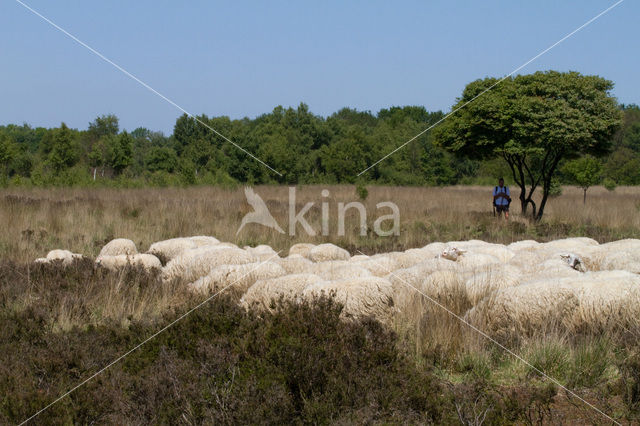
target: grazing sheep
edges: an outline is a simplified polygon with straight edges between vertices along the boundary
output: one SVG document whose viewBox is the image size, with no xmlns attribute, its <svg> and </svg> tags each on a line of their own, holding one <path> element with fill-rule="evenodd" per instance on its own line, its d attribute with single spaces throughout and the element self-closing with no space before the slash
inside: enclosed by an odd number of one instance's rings
<svg viewBox="0 0 640 426">
<path fill-rule="evenodd" d="M 517 251 L 514 257 L 509 260 L 507 264 L 514 266 L 527 273 L 533 272 L 539 269 L 540 264 L 551 257 L 552 255 L 545 250 L 537 250 L 523 249 Z"/>
<path fill-rule="evenodd" d="M 582 260 L 580 257 L 573 253 L 562 253 L 559 255 L 571 268 L 580 272 L 586 272 L 586 269 Z"/>
<path fill-rule="evenodd" d="M 332 281 L 342 279 L 368 276 L 372 276 L 371 272 L 362 266 L 350 264 L 344 261 L 327 261 L 329 262 L 313 263 L 307 272 L 315 274 L 326 280 Z"/>
<path fill-rule="evenodd" d="M 316 297 L 325 296 L 333 297 L 339 303 L 343 305 L 341 316 L 347 319 L 358 319 L 368 317 L 373 317 L 384 323 L 390 323 L 394 308 L 393 291 L 391 283 L 383 278 L 370 276 L 366 277 L 348 278 L 343 280 L 318 282 L 308 285 L 302 293 L 302 299 L 311 300 Z"/>
<path fill-rule="evenodd" d="M 417 250 L 421 252 L 425 259 L 433 258 L 440 254 L 447 246 L 445 243 L 439 242 L 433 242 Z"/>
<path fill-rule="evenodd" d="M 68 250 L 58 249 L 54 249 L 49 252 L 45 258 L 39 258 L 34 261 L 40 263 L 60 263 L 65 266 L 71 265 L 74 261 L 83 257 L 82 254 L 73 253 Z"/>
<path fill-rule="evenodd" d="M 279 257 L 277 252 L 274 249 L 267 245 L 259 245 L 255 247 L 244 246 L 244 250 L 251 254 L 257 262 L 272 261 Z"/>
<path fill-rule="evenodd" d="M 235 294 L 244 294 L 256 281 L 266 279 L 274 278 L 283 276 L 287 274 L 284 268 L 276 263 L 275 262 L 259 262 L 236 265 L 223 265 L 216 267 L 207 275 L 187 285 L 189 289 L 195 292 L 207 293 L 209 292 L 220 291 L 228 287 L 232 287 Z"/>
<path fill-rule="evenodd" d="M 471 248 L 469 252 L 488 255 L 495 257 L 499 261 L 503 263 L 507 262 L 514 257 L 516 253 L 511 249 L 500 244 L 485 244 L 487 245 L 482 245 Z"/>
<path fill-rule="evenodd" d="M 492 264 L 484 268 L 484 270 L 474 274 L 466 280 L 465 286 L 471 305 L 475 306 L 481 300 L 493 292 L 501 289 L 518 285 L 521 281 L 523 277 L 522 272 L 516 266 L 505 264 Z"/>
<path fill-rule="evenodd" d="M 274 259 L 274 261 L 284 268 L 287 274 L 299 274 L 309 270 L 312 264 L 314 263 L 298 254 L 292 254 L 287 257 Z"/>
<path fill-rule="evenodd" d="M 289 255 L 297 254 L 307 258 L 309 257 L 310 252 L 315 246 L 314 244 L 306 243 L 297 243 L 290 247 L 289 251 Z"/>
<path fill-rule="evenodd" d="M 435 258 L 420 263 L 409 268 L 396 270 L 385 277 L 392 283 L 394 298 L 398 310 L 404 312 L 418 300 L 423 299 L 421 293 L 426 291 L 429 296 L 438 296 L 441 292 L 446 293 L 446 284 L 458 280 L 460 269 L 457 263 L 439 258 Z M 438 290 L 442 286 L 444 290 Z M 435 294 L 432 290 L 436 289 Z"/>
<path fill-rule="evenodd" d="M 306 287 L 323 280 L 319 276 L 311 274 L 294 274 L 275 278 L 258 280 L 253 284 L 241 298 L 240 303 L 245 309 L 254 308 L 261 310 L 272 311 L 273 302 L 277 301 L 281 298 L 286 301 L 296 301 Z"/>
<path fill-rule="evenodd" d="M 503 341 L 514 338 L 529 337 L 538 334 L 543 334 L 560 326 L 566 318 L 572 315 L 579 303 L 573 287 L 568 284 L 546 280 L 541 280 L 513 287 L 504 288 L 495 292 L 483 299 L 474 307 L 468 311 L 465 318 L 471 324 L 493 337 Z"/>
<path fill-rule="evenodd" d="M 358 262 L 370 259 L 370 256 L 359 254 L 357 255 L 351 256 L 349 260 L 351 262 Z"/>
<path fill-rule="evenodd" d="M 112 240 L 103 247 L 98 256 L 99 257 L 106 256 L 129 255 L 137 254 L 138 252 L 135 244 L 132 240 L 121 238 Z"/>
<path fill-rule="evenodd" d="M 96 260 L 96 265 L 112 271 L 117 271 L 129 265 L 134 266 L 140 266 L 148 270 L 155 269 L 161 269 L 162 267 L 160 260 L 155 256 L 147 253 L 143 254 L 135 253 L 137 254 L 127 255 L 122 254 L 110 256 L 110 255 L 99 256 Z"/>
<path fill-rule="evenodd" d="M 488 265 L 498 264 L 500 263 L 499 259 L 494 256 L 488 254 L 476 253 L 469 253 L 462 256 L 458 257 L 457 263 L 461 266 L 464 271 L 471 273 L 478 271 L 482 269 Z"/>
<path fill-rule="evenodd" d="M 600 244 L 595 240 L 590 238 L 584 237 L 577 237 L 573 238 L 560 239 L 551 241 L 542 244 L 543 247 L 547 249 L 556 250 L 554 251 L 563 250 L 572 251 L 579 247 L 588 246 L 597 246 Z"/>
<path fill-rule="evenodd" d="M 578 279 L 572 278 L 564 278 L 563 282 L 574 286 L 579 305 L 567 322 L 567 329 L 573 332 L 579 332 L 600 333 L 633 329 L 637 330 L 640 325 L 640 275 L 625 271 L 604 271 L 600 272 L 587 272 Z"/>
<path fill-rule="evenodd" d="M 354 264 L 362 267 L 370 271 L 373 276 L 383 277 L 396 270 L 400 268 L 397 262 L 388 256 L 384 255 L 374 255 L 367 259 L 358 261 L 353 263 Z"/>
<path fill-rule="evenodd" d="M 213 237 L 205 236 L 196 236 L 192 237 L 184 237 L 174 238 L 157 242 L 152 244 L 147 252 L 148 253 L 155 255 L 166 260 L 167 262 L 175 258 L 187 250 L 207 246 L 214 246 L 220 244 L 220 241 Z M 224 244 L 229 245 L 229 243 L 225 243 Z"/>
<path fill-rule="evenodd" d="M 163 269 L 162 276 L 163 280 L 167 281 L 176 279 L 182 282 L 188 283 L 196 280 L 209 274 L 214 267 L 226 264 L 242 264 L 254 262 L 254 258 L 250 253 L 238 248 L 216 245 L 212 246 L 204 246 L 187 250 L 167 263 Z"/>
<path fill-rule="evenodd" d="M 386 256 L 394 260 L 398 268 L 408 268 L 416 264 L 426 260 L 423 252 L 417 251 L 406 251 L 404 252 L 394 252 L 386 253 Z"/>
<path fill-rule="evenodd" d="M 613 251 L 603 256 L 600 266 L 600 270 L 625 270 L 633 273 L 640 274 L 640 252 L 623 252 Z"/>
<path fill-rule="evenodd" d="M 441 253 L 438 257 L 444 259 L 452 261 L 457 261 L 459 257 L 466 253 L 466 250 L 462 250 L 457 248 L 458 247 L 446 247 Z"/>
<path fill-rule="evenodd" d="M 309 259 L 315 262 L 322 262 L 332 260 L 349 260 L 350 256 L 349 252 L 333 244 L 325 243 L 314 247 L 310 250 L 308 255 Z"/>
<path fill-rule="evenodd" d="M 522 250 L 534 249 L 541 245 L 540 244 L 540 243 L 534 240 L 520 240 L 522 241 L 513 242 L 506 247 L 515 252 Z"/>
<path fill-rule="evenodd" d="M 221 243 L 217 238 L 209 236 L 194 236 L 190 237 L 185 237 L 188 239 L 194 242 L 195 242 L 196 246 L 199 247 L 213 245 L 221 244 Z M 228 244 L 230 243 L 226 243 L 224 244 Z"/>
</svg>

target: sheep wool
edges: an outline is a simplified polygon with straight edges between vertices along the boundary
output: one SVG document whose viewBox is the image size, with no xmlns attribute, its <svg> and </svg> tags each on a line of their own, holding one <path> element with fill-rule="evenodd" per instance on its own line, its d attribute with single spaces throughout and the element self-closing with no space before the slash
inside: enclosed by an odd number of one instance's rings
<svg viewBox="0 0 640 426">
<path fill-rule="evenodd" d="M 563 282 L 574 286 L 579 304 L 573 314 L 567 321 L 567 329 L 572 332 L 581 332 L 598 333 L 619 331 L 633 329 L 640 326 L 640 275 L 625 271 L 586 272 L 579 279 L 571 278 L 564 278 Z"/>
<path fill-rule="evenodd" d="M 298 274 L 303 273 L 309 269 L 313 263 L 306 258 L 298 254 L 293 254 L 283 258 L 278 258 L 273 260 L 284 268 L 288 274 Z"/>
<path fill-rule="evenodd" d="M 283 267 L 276 263 L 275 262 L 259 262 L 236 265 L 223 265 L 216 267 L 206 276 L 200 278 L 194 282 L 188 284 L 188 288 L 195 292 L 205 293 L 223 290 L 228 287 L 232 287 L 234 293 L 239 294 L 245 293 L 256 281 L 261 280 L 280 277 L 287 274 Z"/>
<path fill-rule="evenodd" d="M 138 252 L 135 244 L 131 239 L 118 238 L 111 241 L 104 246 L 101 250 L 98 257 L 106 256 L 127 255 L 131 255 L 139 253 Z"/>
<path fill-rule="evenodd" d="M 225 264 L 242 264 L 255 262 L 253 256 L 244 250 L 238 248 L 215 245 L 213 246 L 205 246 L 188 250 L 173 259 L 163 268 L 162 277 L 164 281 L 177 280 L 187 283 L 192 282 L 202 277 L 207 275 L 217 266 Z"/>
<path fill-rule="evenodd" d="M 296 301 L 301 296 L 304 289 L 308 286 L 322 281 L 322 278 L 313 274 L 293 274 L 275 278 L 259 280 L 254 283 L 241 298 L 240 304 L 247 309 L 254 308 L 261 310 L 272 311 L 275 302 L 281 299 L 284 301 Z"/>
<path fill-rule="evenodd" d="M 306 258 L 308 258 L 311 250 L 312 249 L 316 246 L 314 244 L 306 243 L 298 243 L 293 245 L 292 245 L 289 250 L 289 256 L 296 254 L 300 255 Z"/>
<path fill-rule="evenodd" d="M 391 283 L 383 278 L 370 276 L 366 277 L 351 278 L 334 281 L 317 282 L 305 288 L 301 297 L 306 300 L 312 300 L 316 297 L 332 297 L 343 306 L 341 316 L 346 319 L 359 319 L 367 317 L 373 317 L 384 323 L 390 323 L 394 308 L 393 292 Z"/>
<path fill-rule="evenodd" d="M 314 263 L 308 270 L 308 272 L 315 274 L 326 280 L 332 281 L 342 279 L 359 277 L 372 276 L 371 272 L 363 267 L 358 265 L 354 265 L 344 261 L 327 261 L 329 262 Z"/>
<path fill-rule="evenodd" d="M 71 265 L 74 261 L 83 257 L 82 254 L 72 253 L 71 251 L 62 249 L 54 249 L 49 252 L 46 257 L 46 261 L 41 258 L 38 260 L 42 260 L 38 263 L 60 263 L 65 266 Z"/>
<path fill-rule="evenodd" d="M 474 274 L 465 281 L 465 286 L 469 301 L 473 307 L 480 301 L 492 293 L 503 288 L 512 287 L 520 284 L 523 276 L 521 271 L 516 266 L 505 264 L 493 264 Z"/>
<path fill-rule="evenodd" d="M 259 245 L 255 247 L 244 246 L 244 250 L 251 254 L 254 258 L 256 262 L 274 261 L 279 258 L 278 254 L 274 249 L 267 245 Z"/>
<path fill-rule="evenodd" d="M 578 305 L 578 299 L 572 286 L 565 283 L 541 280 L 513 287 L 504 288 L 493 293 L 479 302 L 475 307 L 468 311 L 465 317 L 468 322 L 479 329 L 500 340 L 506 340 L 514 338 L 529 337 L 555 329 L 563 323 L 564 319 L 571 316 Z"/>
<path fill-rule="evenodd" d="M 322 262 L 332 260 L 349 260 L 350 256 L 349 252 L 333 244 L 325 243 L 314 247 L 310 250 L 308 255 L 309 259 L 315 262 Z"/>
<path fill-rule="evenodd" d="M 162 267 L 160 260 L 155 256 L 147 253 L 141 254 L 135 253 L 137 254 L 128 255 L 120 254 L 122 255 L 104 256 L 99 256 L 96 260 L 96 265 L 112 271 L 116 271 L 124 268 L 128 266 L 139 266 L 148 270 L 155 269 L 161 269 Z"/>
</svg>

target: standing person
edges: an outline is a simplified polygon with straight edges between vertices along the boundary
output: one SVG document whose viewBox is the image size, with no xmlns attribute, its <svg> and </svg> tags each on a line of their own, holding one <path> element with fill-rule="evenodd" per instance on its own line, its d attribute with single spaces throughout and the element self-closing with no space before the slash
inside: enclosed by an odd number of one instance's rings
<svg viewBox="0 0 640 426">
<path fill-rule="evenodd" d="M 511 201 L 510 192 L 508 187 L 504 185 L 504 179 L 499 177 L 498 186 L 494 187 L 493 194 L 493 204 L 497 210 L 499 217 L 503 211 L 504 212 L 506 221 L 509 217 L 509 205 Z"/>
</svg>

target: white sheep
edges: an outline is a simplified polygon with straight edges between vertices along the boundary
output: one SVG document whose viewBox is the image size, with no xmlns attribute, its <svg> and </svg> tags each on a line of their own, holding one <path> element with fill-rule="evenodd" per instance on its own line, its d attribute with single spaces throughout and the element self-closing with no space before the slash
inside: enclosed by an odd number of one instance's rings
<svg viewBox="0 0 640 426">
<path fill-rule="evenodd" d="M 584 237 L 576 237 L 574 238 L 568 238 L 555 240 L 547 242 L 542 244 L 543 248 L 549 249 L 557 251 L 571 251 L 575 250 L 579 247 L 586 246 L 597 246 L 600 244 L 595 240 L 590 238 Z"/>
<path fill-rule="evenodd" d="M 45 258 L 39 258 L 34 261 L 37 263 L 48 263 L 52 264 L 55 263 L 59 263 L 65 266 L 71 265 L 74 261 L 83 258 L 82 254 L 73 253 L 68 250 L 58 249 L 54 249 L 49 252 Z"/>
<path fill-rule="evenodd" d="M 296 254 L 300 255 L 308 259 L 310 251 L 316 246 L 314 244 L 306 243 L 298 243 L 293 245 L 292 245 L 289 250 L 289 256 Z"/>
<path fill-rule="evenodd" d="M 625 270 L 633 273 L 640 274 L 640 251 L 636 252 L 631 252 L 613 251 L 603 255 L 600 265 L 600 270 Z"/>
<path fill-rule="evenodd" d="M 399 269 L 398 263 L 390 257 L 386 255 L 381 254 L 377 254 L 366 259 L 355 262 L 353 264 L 364 268 L 370 271 L 374 276 L 383 277 L 396 270 Z"/>
<path fill-rule="evenodd" d="M 470 252 L 488 255 L 495 257 L 499 261 L 503 263 L 507 262 L 515 256 L 516 252 L 509 248 L 503 245 L 499 244 L 486 244 L 467 249 Z"/>
<path fill-rule="evenodd" d="M 238 248 L 218 245 L 200 247 L 187 250 L 167 263 L 163 269 L 162 276 L 163 280 L 168 281 L 177 279 L 181 282 L 189 283 L 209 274 L 214 267 L 226 264 L 240 264 L 251 263 L 255 261 L 254 257 L 250 253 Z"/>
<path fill-rule="evenodd" d="M 340 279 L 360 277 L 368 276 L 372 276 L 371 272 L 367 269 L 361 266 L 350 263 L 346 261 L 326 261 L 328 262 L 312 263 L 311 265 L 307 270 L 308 273 L 315 274 L 326 280 L 332 281 Z"/>
<path fill-rule="evenodd" d="M 519 268 L 508 264 L 492 264 L 485 267 L 481 270 L 471 275 L 466 281 L 465 286 L 469 301 L 474 306 L 481 300 L 492 293 L 503 288 L 512 287 L 521 283 L 523 275 Z"/>
<path fill-rule="evenodd" d="M 251 254 L 257 262 L 274 261 L 279 258 L 278 254 L 274 249 L 267 245 L 259 245 L 255 247 L 244 246 L 244 250 Z"/>
<path fill-rule="evenodd" d="M 189 284 L 188 288 L 195 292 L 207 293 L 208 292 L 220 291 L 231 286 L 236 294 L 241 294 L 246 292 L 249 287 L 259 280 L 280 277 L 288 274 L 278 263 L 268 262 L 259 262 L 236 265 L 223 265 L 215 267 L 209 274 Z"/>
<path fill-rule="evenodd" d="M 293 274 L 275 278 L 259 280 L 249 287 L 247 291 L 240 300 L 240 304 L 247 309 L 252 308 L 263 310 L 272 311 L 273 302 L 280 300 L 281 298 L 286 301 L 297 301 L 306 287 L 317 282 L 324 281 L 319 276 L 311 274 Z"/>
<path fill-rule="evenodd" d="M 139 253 L 138 252 L 135 244 L 131 239 L 118 238 L 111 241 L 104 246 L 99 253 L 98 257 L 108 256 L 127 255 L 131 255 Z"/>
<path fill-rule="evenodd" d="M 541 280 L 512 287 L 504 288 L 495 292 L 481 300 L 477 305 L 468 311 L 465 317 L 470 324 L 492 336 L 501 339 L 508 339 L 516 337 L 526 337 L 538 334 L 543 335 L 547 332 L 555 330 L 562 325 L 566 318 L 570 317 L 578 306 L 578 299 L 572 286 L 568 284 L 550 280 Z"/>
<path fill-rule="evenodd" d="M 442 252 L 436 257 L 452 261 L 457 261 L 459 257 L 466 253 L 466 250 L 459 249 L 458 247 L 447 247 L 442 250 Z"/>
<path fill-rule="evenodd" d="M 136 253 L 137 254 L 127 255 L 123 254 L 119 255 L 107 255 L 99 256 L 96 260 L 96 265 L 112 271 L 117 271 L 129 265 L 134 266 L 140 266 L 148 270 L 157 269 L 161 269 L 162 267 L 160 260 L 156 256 L 146 253 L 142 254 Z"/>
<path fill-rule="evenodd" d="M 472 272 L 477 271 L 488 265 L 500 264 L 501 263 L 499 259 L 493 255 L 481 253 L 468 253 L 463 255 L 458 258 L 457 262 L 464 270 L 468 272 Z"/>
<path fill-rule="evenodd" d="M 334 281 L 317 282 L 307 286 L 302 293 L 302 299 L 309 300 L 323 296 L 334 297 L 337 302 L 343 305 L 342 317 L 349 319 L 359 319 L 367 317 L 373 317 L 384 323 L 390 323 L 394 309 L 393 291 L 391 283 L 382 277 L 364 277 L 350 278 Z"/>
<path fill-rule="evenodd" d="M 399 269 L 390 273 L 386 277 L 392 284 L 393 292 L 397 307 L 402 312 L 406 311 L 409 307 L 414 306 L 415 302 L 422 299 L 422 293 L 426 291 L 429 296 L 438 296 L 439 294 L 447 292 L 447 284 L 456 281 L 460 281 L 459 276 L 461 270 L 457 263 L 439 258 L 434 258 L 420 263 L 409 268 Z M 440 281 L 439 288 L 434 287 L 436 281 Z M 433 280 L 430 280 L 434 273 Z"/>
<path fill-rule="evenodd" d="M 578 279 L 574 278 L 564 278 L 562 282 L 574 286 L 579 304 L 571 317 L 567 319 L 567 329 L 573 332 L 582 332 L 599 333 L 617 330 L 636 329 L 640 324 L 640 275 L 625 271 L 602 271 L 600 272 L 587 272 Z"/>
<path fill-rule="evenodd" d="M 293 254 L 283 258 L 278 258 L 273 260 L 284 268 L 288 274 L 298 274 L 303 273 L 309 269 L 313 263 L 306 258 L 298 254 Z"/>
<path fill-rule="evenodd" d="M 359 254 L 350 257 L 349 262 L 358 262 L 370 259 L 370 256 L 361 254 Z"/>
<path fill-rule="evenodd" d="M 541 243 L 538 242 L 534 240 L 520 240 L 522 241 L 513 242 L 506 247 L 515 252 L 526 249 L 534 249 L 540 246 Z"/>
<path fill-rule="evenodd" d="M 207 246 L 214 246 L 220 244 L 219 240 L 213 237 L 205 236 L 194 236 L 192 237 L 184 237 L 174 238 L 157 242 L 152 244 L 147 252 L 157 256 L 163 258 L 168 262 L 187 250 Z"/>
<path fill-rule="evenodd" d="M 322 262 L 332 260 L 349 260 L 350 256 L 349 252 L 333 244 L 329 243 L 325 243 L 314 247 L 310 250 L 308 255 L 309 259 L 315 262 Z"/>
</svg>

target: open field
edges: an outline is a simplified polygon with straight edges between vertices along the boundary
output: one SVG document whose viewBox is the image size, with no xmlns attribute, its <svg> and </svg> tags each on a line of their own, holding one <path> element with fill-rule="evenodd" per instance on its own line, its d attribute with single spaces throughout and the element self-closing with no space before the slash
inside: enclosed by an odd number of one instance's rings
<svg viewBox="0 0 640 426">
<path fill-rule="evenodd" d="M 133 240 L 139 248 L 146 249 L 152 242 L 174 237 L 194 235 L 213 235 L 222 241 L 232 242 L 240 246 L 264 244 L 285 252 L 292 244 L 300 242 L 332 242 L 354 253 L 358 249 L 368 254 L 423 246 L 430 242 L 478 239 L 492 242 L 507 243 L 524 239 L 549 240 L 571 236 L 587 236 L 603 242 L 625 238 L 640 237 L 640 189 L 636 187 L 619 187 L 612 193 L 598 186 L 589 190 L 586 207 L 582 203 L 582 192 L 577 188 L 565 187 L 562 195 L 549 201 L 543 223 L 535 224 L 520 216 L 516 189 L 512 188 L 512 220 L 508 225 L 492 216 L 490 187 L 369 187 L 365 203 L 369 228 L 378 216 L 389 214 L 389 209 L 375 210 L 378 202 L 391 201 L 399 205 L 401 228 L 399 236 L 381 238 L 369 231 L 367 236 L 360 236 L 356 210 L 348 210 L 346 217 L 346 236 L 337 236 L 337 202 L 360 201 L 354 186 L 304 186 L 297 189 L 297 213 L 308 201 L 316 202 L 306 217 L 318 235 L 310 237 L 298 226 L 296 236 L 292 237 L 255 224 L 247 226 L 236 236 L 242 217 L 252 209 L 247 203 L 242 188 L 226 189 L 211 187 L 152 189 L 8 189 L 0 191 L 0 220 L 5 226 L 0 236 L 0 257 L 24 262 L 43 256 L 49 249 L 62 248 L 95 257 L 103 245 L 113 238 L 125 237 Z M 254 189 L 264 200 L 279 224 L 286 230 L 288 222 L 288 188 L 280 186 L 259 186 Z M 328 237 L 320 236 L 321 190 L 329 189 L 330 232 Z"/>
<path fill-rule="evenodd" d="M 531 364 L 525 364 L 460 321 L 476 305 L 489 309 L 500 300 L 489 291 L 480 298 L 472 298 L 467 281 L 480 275 L 480 268 L 466 266 L 457 273 L 443 273 L 425 289 L 429 297 L 412 292 L 404 302 L 396 296 L 406 293 L 394 287 L 394 315 L 391 321 L 340 320 L 340 308 L 322 298 L 298 305 L 283 302 L 272 312 L 245 311 L 236 305 L 241 294 L 230 290 L 42 415 L 40 422 L 174 423 L 255 422 L 267 416 L 283 422 L 361 422 L 470 424 L 486 415 L 486 424 L 609 424 L 609 420 L 578 399 L 578 395 L 619 421 L 633 423 L 640 419 L 640 326 L 635 308 L 616 298 L 618 317 L 604 322 L 575 307 L 564 317 L 538 317 L 542 324 L 513 322 L 499 328 L 481 321 L 474 323 Z M 330 187 L 330 236 L 308 237 L 300 228 L 294 238 L 251 224 L 236 236 L 241 218 L 250 211 L 241 189 L 202 188 L 127 190 L 4 190 L 0 218 L 9 225 L 0 242 L 0 351 L 7 357 L 0 375 L 0 392 L 8 396 L 0 403 L 0 420 L 10 423 L 23 420 L 205 298 L 207 294 L 192 293 L 184 284 L 135 267 L 113 272 L 95 267 L 91 259 L 78 260 L 70 267 L 31 263 L 54 248 L 65 248 L 94 258 L 106 242 L 116 237 L 132 238 L 142 252 L 153 242 L 177 236 L 208 235 L 242 246 L 268 244 L 285 256 L 294 242 L 334 242 L 355 254 L 400 251 L 438 241 L 486 240 L 505 244 L 525 239 L 549 241 L 570 236 L 587 236 L 603 242 L 640 236 L 640 191 L 635 188 L 592 189 L 583 208 L 581 192 L 570 187 L 550 203 L 544 223 L 534 224 L 514 213 L 509 223 L 495 219 L 490 212 L 489 187 L 401 188 L 370 187 L 366 202 L 369 226 L 375 219 L 377 202 L 394 201 L 401 211 L 401 233 L 396 237 L 359 236 L 357 219 L 349 215 L 346 236 L 337 236 L 336 202 L 358 201 L 354 186 Z M 286 230 L 288 190 L 282 187 L 256 187 L 278 222 Z M 317 203 L 307 218 L 319 230 L 322 187 L 303 187 L 298 189 L 297 211 L 309 200 Z M 541 370 L 573 391 L 573 395 L 542 376 Z M 539 273 L 535 263 L 526 272 L 529 279 Z M 483 246 L 469 245 L 469 255 Z M 604 263 L 597 256 L 583 260 Z M 568 269 L 568 278 L 580 273 Z"/>
</svg>

